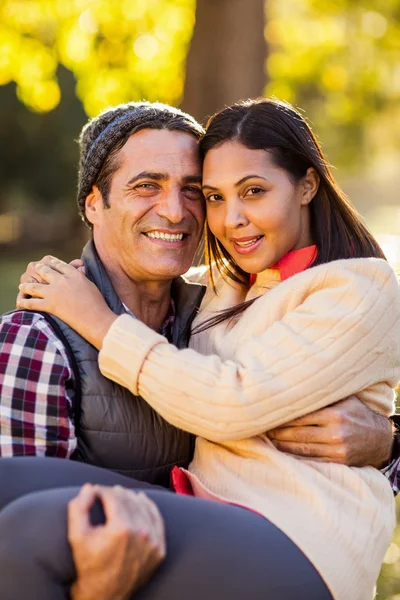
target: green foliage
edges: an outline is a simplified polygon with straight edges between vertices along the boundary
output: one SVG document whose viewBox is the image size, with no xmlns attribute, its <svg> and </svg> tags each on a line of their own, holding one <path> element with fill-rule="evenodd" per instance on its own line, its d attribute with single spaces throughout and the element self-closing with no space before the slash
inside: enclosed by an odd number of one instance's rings
<svg viewBox="0 0 400 600">
<path fill-rule="evenodd" d="M 266 27 L 266 35 L 270 48 L 267 66 L 270 78 L 267 93 L 288 100 L 305 109 L 324 143 L 328 154 L 336 164 L 347 165 L 367 161 L 374 153 L 391 146 L 399 148 L 400 118 L 400 4 L 399 0 L 311 0 L 269 0 L 268 5 L 268 21 Z M 363 148 L 368 148 L 368 156 L 362 156 Z M 381 138 L 385 129 L 385 139 Z"/>
<path fill-rule="evenodd" d="M 3 0 L 0 7 L 0 84 L 16 81 L 18 98 L 35 112 L 48 112 L 58 105 L 61 94 L 57 76 L 57 68 L 60 63 L 75 75 L 77 82 L 76 91 L 88 115 L 94 115 L 106 106 L 135 99 L 162 100 L 172 103 L 178 102 L 182 94 L 185 57 L 194 22 L 195 0 L 123 0 L 116 2 L 109 0 Z"/>
</svg>

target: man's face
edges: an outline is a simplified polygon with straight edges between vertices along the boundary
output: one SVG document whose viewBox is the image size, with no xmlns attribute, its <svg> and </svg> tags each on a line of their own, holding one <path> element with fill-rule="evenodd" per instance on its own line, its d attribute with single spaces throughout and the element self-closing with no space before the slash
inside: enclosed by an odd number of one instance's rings
<svg viewBox="0 0 400 600">
<path fill-rule="evenodd" d="M 125 275 L 135 281 L 155 281 L 171 279 L 186 272 L 190 267 L 202 234 L 204 222 L 204 203 L 201 187 L 201 170 L 198 144 L 195 138 L 189 134 L 164 130 L 144 129 L 130 137 L 119 153 L 120 168 L 113 175 L 108 202 L 111 207 L 105 208 L 98 189 L 88 196 L 86 204 L 86 214 L 93 227 L 94 240 L 99 253 L 109 269 L 115 270 L 115 275 Z"/>
</svg>

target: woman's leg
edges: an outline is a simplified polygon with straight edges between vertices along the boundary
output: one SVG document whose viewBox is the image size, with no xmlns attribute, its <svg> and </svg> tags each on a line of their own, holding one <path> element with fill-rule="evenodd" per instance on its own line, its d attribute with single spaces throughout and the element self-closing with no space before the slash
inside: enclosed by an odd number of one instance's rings
<svg viewBox="0 0 400 600">
<path fill-rule="evenodd" d="M 85 483 L 95 483 L 105 485 L 119 485 L 129 488 L 156 489 L 163 490 L 164 488 L 153 486 L 144 482 L 140 482 L 108 470 L 74 461 L 53 458 L 39 457 L 13 457 L 13 458 L 0 458 L 0 510 L 13 501 L 22 496 L 31 492 L 57 488 L 81 486 Z"/>
<path fill-rule="evenodd" d="M 254 513 L 241 508 L 163 492 L 155 490 L 146 492 L 157 504 L 165 520 L 168 546 L 167 559 L 150 582 L 135 595 L 135 600 L 225 600 L 242 600 L 247 597 L 256 600 L 333 600 L 330 594 L 314 568 L 294 544 L 278 529 L 267 520 Z M 28 494 L 6 507 L 0 514 L 0 575 L 2 600 L 14 600 L 33 596 L 38 600 L 67 600 L 68 588 L 75 576 L 71 553 L 66 538 L 66 503 L 79 491 L 76 487 Z M 93 513 L 94 522 L 100 522 L 104 517 L 99 505 Z"/>
</svg>

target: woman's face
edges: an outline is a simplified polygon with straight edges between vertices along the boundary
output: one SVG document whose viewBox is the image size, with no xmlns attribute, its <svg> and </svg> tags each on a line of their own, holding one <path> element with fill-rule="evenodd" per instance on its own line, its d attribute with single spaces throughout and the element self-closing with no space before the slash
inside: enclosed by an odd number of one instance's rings
<svg viewBox="0 0 400 600">
<path fill-rule="evenodd" d="M 203 169 L 203 190 L 206 200 L 207 217 L 210 230 L 233 258 L 242 270 L 251 273 L 259 273 L 274 264 L 289 251 L 305 247 L 313 243 L 310 228 L 309 204 L 317 191 L 319 180 L 315 170 L 310 168 L 304 178 L 296 183 L 292 182 L 287 172 L 275 165 L 270 154 L 263 150 L 253 150 L 235 141 L 229 141 L 209 151 L 205 157 Z"/>
</svg>

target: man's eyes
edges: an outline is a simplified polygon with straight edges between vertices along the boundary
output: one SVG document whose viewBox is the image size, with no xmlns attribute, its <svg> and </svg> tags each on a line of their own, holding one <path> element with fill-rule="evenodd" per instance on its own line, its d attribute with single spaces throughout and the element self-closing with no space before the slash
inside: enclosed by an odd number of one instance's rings
<svg viewBox="0 0 400 600">
<path fill-rule="evenodd" d="M 203 194 L 201 188 L 194 186 L 185 186 L 183 189 L 183 190 L 186 195 L 190 195 L 191 197 L 202 198 L 203 198 Z"/>
<path fill-rule="evenodd" d="M 139 184 L 135 186 L 134 190 L 140 193 L 150 193 L 159 191 L 161 189 L 159 185 L 155 183 L 148 182 L 144 182 Z M 194 186 L 184 186 L 181 191 L 188 197 L 197 199 L 199 198 L 203 198 L 203 194 L 201 188 Z"/>
<path fill-rule="evenodd" d="M 148 190 L 157 189 L 158 187 L 156 184 L 152 183 L 143 183 L 136 186 L 135 189 L 139 189 Z"/>
</svg>

